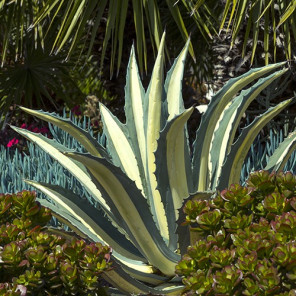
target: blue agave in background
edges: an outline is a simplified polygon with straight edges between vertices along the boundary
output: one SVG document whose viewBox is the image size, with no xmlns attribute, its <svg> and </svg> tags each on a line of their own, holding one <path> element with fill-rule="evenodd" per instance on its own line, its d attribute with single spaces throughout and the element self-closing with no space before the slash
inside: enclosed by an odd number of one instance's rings
<svg viewBox="0 0 296 296">
<path fill-rule="evenodd" d="M 126 294 L 158 294 L 179 295 L 183 287 L 180 278 L 175 276 L 175 266 L 181 258 L 180 249 L 184 249 L 176 231 L 179 210 L 186 199 L 191 195 L 200 195 L 210 197 L 216 189 L 223 189 L 233 183 L 239 182 L 243 165 L 252 144 L 263 127 L 292 102 L 291 98 L 269 109 L 241 131 L 235 142 L 235 134 L 245 110 L 264 88 L 273 83 L 288 71 L 284 63 L 275 64 L 252 70 L 241 76 L 230 80 L 211 100 L 198 129 L 193 147 L 189 146 L 186 124 L 195 107 L 184 109 L 182 94 L 182 83 L 185 60 L 189 45 L 188 41 L 164 80 L 163 64 L 164 60 L 164 36 L 163 36 L 148 89 L 145 92 L 139 76 L 133 48 L 128 66 L 125 93 L 125 104 L 126 124 L 121 123 L 102 103 L 100 108 L 106 139 L 106 147 L 93 138 L 89 133 L 68 120 L 49 113 L 22 108 L 26 112 L 59 127 L 77 140 L 86 152 L 73 151 L 55 140 L 15 127 L 11 127 L 16 131 L 37 145 L 73 175 L 87 193 L 86 198 L 61 185 L 54 185 L 49 177 L 41 182 L 26 180 L 27 184 L 32 185 L 46 195 L 51 202 L 45 199 L 39 199 L 41 204 L 50 208 L 58 218 L 83 237 L 112 246 L 113 250 L 114 269 L 105 273 L 106 280 Z M 283 168 L 295 146 L 296 133 L 291 133 L 279 146 L 270 157 L 265 168 L 271 170 L 278 170 Z"/>
</svg>

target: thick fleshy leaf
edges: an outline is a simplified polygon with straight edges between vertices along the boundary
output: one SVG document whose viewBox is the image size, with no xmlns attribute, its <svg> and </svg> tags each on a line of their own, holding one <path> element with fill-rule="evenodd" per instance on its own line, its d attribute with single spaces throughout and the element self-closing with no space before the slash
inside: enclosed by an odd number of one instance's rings
<svg viewBox="0 0 296 296">
<path fill-rule="evenodd" d="M 253 69 L 246 73 L 236 78 L 229 80 L 223 88 L 215 95 L 213 97 L 205 113 L 203 114 L 200 126 L 196 134 L 196 138 L 194 143 L 193 164 L 194 187 L 195 191 L 205 191 L 209 186 L 209 178 L 208 165 L 210 148 L 214 131 L 217 123 L 222 113 L 234 96 L 246 86 L 255 80 L 284 65 L 286 63 L 277 63 L 279 64 L 269 65 L 262 68 Z"/>
<path fill-rule="evenodd" d="M 105 148 L 100 145 L 89 133 L 82 129 L 78 127 L 68 119 L 61 118 L 52 113 L 42 111 L 32 110 L 24 107 L 20 107 L 20 109 L 26 112 L 43 120 L 51 123 L 58 126 L 58 127 L 67 132 L 72 136 L 85 147 L 86 150 L 93 155 L 100 157 L 103 157 L 109 159 L 108 153 L 106 152 Z"/>
<path fill-rule="evenodd" d="M 217 187 L 220 191 L 224 189 L 235 183 L 239 183 L 240 179 L 240 175 L 243 163 L 252 143 L 262 128 L 273 118 L 291 103 L 292 99 L 290 99 L 280 103 L 274 107 L 269 108 L 265 113 L 258 117 L 248 126 L 244 128 L 237 141 L 233 145 L 222 168 L 221 172 L 221 176 Z"/>
<path fill-rule="evenodd" d="M 165 88 L 168 107 L 168 113 L 169 115 L 168 120 L 170 120 L 184 111 L 184 105 L 182 95 L 182 83 L 184 71 L 185 62 L 188 50 L 190 39 L 188 39 L 185 46 L 179 55 L 176 59 L 173 65 L 167 75 L 165 83 Z"/>
<path fill-rule="evenodd" d="M 154 268 L 144 263 L 145 259 L 139 254 L 137 249 L 118 232 L 110 223 L 102 213 L 98 213 L 96 209 L 82 200 L 77 196 L 73 195 L 71 191 L 65 190 L 57 186 L 25 180 L 26 182 L 44 193 L 57 204 L 51 203 L 43 199 L 37 199 L 42 205 L 51 209 L 54 216 L 67 225 L 79 235 L 89 240 L 96 242 L 100 242 L 106 245 L 111 241 L 113 248 L 111 256 L 116 267 L 116 277 L 127 278 L 132 285 L 132 289 L 139 288 L 146 292 L 154 290 L 152 288 L 138 282 L 137 279 L 155 286 L 169 280 L 166 277 L 154 274 Z M 174 290 L 183 286 L 179 284 L 172 284 L 170 288 Z M 51 232 L 61 235 L 57 230 L 53 229 Z M 120 279 L 115 287 L 122 281 Z M 112 236 L 116 239 L 112 242 Z M 124 290 L 124 286 L 118 286 Z M 132 251 L 136 251 L 135 255 Z"/>
<path fill-rule="evenodd" d="M 156 167 L 155 164 L 155 156 L 154 154 L 157 148 L 157 142 L 161 128 L 165 119 L 162 111 L 163 87 L 164 75 L 163 71 L 164 57 L 164 50 L 165 32 L 162 37 L 156 61 L 154 67 L 151 79 L 145 98 L 144 114 L 145 114 L 144 125 L 146 136 L 146 153 L 147 160 L 145 168 L 149 186 L 149 199 L 148 201 L 160 232 L 163 238 L 167 241 L 169 240 L 168 225 L 164 210 L 164 206 L 161 201 L 161 197 L 157 188 L 158 186 L 155 174 Z"/>
<path fill-rule="evenodd" d="M 123 270 L 121 265 L 117 265 L 116 262 L 113 264 L 115 268 L 107 272 L 104 272 L 103 277 L 110 283 L 121 291 L 130 295 L 146 295 L 150 294 L 155 295 L 160 295 L 158 294 L 165 295 L 178 296 L 185 287 L 180 283 L 169 283 L 165 286 L 160 285 L 153 288 L 153 287 L 146 285 L 132 277 L 128 273 Z"/>
<path fill-rule="evenodd" d="M 196 242 L 195 238 L 195 234 L 191 232 L 188 226 L 183 226 L 182 224 L 186 219 L 186 215 L 183 210 L 184 207 L 186 202 L 190 200 L 208 200 L 216 193 L 211 191 L 206 191 L 204 192 L 199 192 L 191 193 L 189 197 L 183 201 L 182 207 L 179 210 L 179 214 L 178 216 L 176 233 L 178 234 L 180 244 L 179 247 L 180 252 L 182 256 L 187 253 L 188 245 L 192 245 Z"/>
<path fill-rule="evenodd" d="M 92 181 L 84 166 L 74 161 L 63 154 L 65 152 L 70 150 L 54 140 L 49 139 L 43 135 L 34 133 L 27 130 L 11 126 L 11 128 L 37 145 L 46 152 L 53 158 L 57 161 L 80 181 L 86 189 L 91 195 L 101 206 L 109 216 L 115 220 L 114 216 L 110 211 L 110 209 L 106 202 L 102 197 L 101 193 L 96 186 Z"/>
<path fill-rule="evenodd" d="M 149 262 L 158 268 L 166 275 L 173 275 L 175 271 L 175 264 L 180 258 L 180 256 L 171 251 L 167 246 L 162 237 L 153 220 L 152 215 L 148 206 L 146 200 L 136 186 L 134 182 L 129 179 L 118 167 L 116 167 L 104 159 L 85 154 L 75 153 L 66 153 L 66 155 L 80 162 L 89 169 L 90 172 L 110 197 L 124 220 L 128 227 L 127 232 L 131 237 L 134 236 L 142 251 Z M 166 220 L 166 216 L 161 218 Z"/>
<path fill-rule="evenodd" d="M 134 47 L 132 47 L 130 58 L 127 70 L 126 82 L 125 91 L 125 104 L 126 126 L 127 127 L 130 139 L 133 144 L 133 148 L 138 158 L 139 169 L 144 176 L 145 174 L 146 170 L 146 142 L 144 126 L 144 103 L 145 91 L 142 85 L 139 74 L 135 54 Z"/>
<path fill-rule="evenodd" d="M 192 186 L 191 168 L 189 154 L 189 149 L 184 126 L 195 108 L 192 107 L 176 117 L 169 122 L 161 133 L 158 142 L 158 147 L 155 153 L 156 163 L 156 175 L 158 182 L 162 185 L 158 188 L 164 205 L 169 227 L 170 239 L 170 246 L 174 251 L 177 247 L 178 238 L 175 233 L 176 229 L 176 223 L 178 216 L 178 209 L 182 206 L 183 200 L 189 196 L 189 191 Z"/>
<path fill-rule="evenodd" d="M 211 183 L 210 188 L 215 189 L 221 172 L 221 168 L 224 162 L 232 144 L 239 124 L 244 113 L 248 107 L 251 102 L 259 95 L 261 91 L 282 75 L 288 71 L 286 69 L 275 72 L 267 77 L 259 79 L 259 81 L 251 87 L 246 90 L 243 90 L 240 95 L 234 98 L 230 106 L 225 110 L 221 116 L 214 134 L 211 146 L 209 163 L 210 171 Z"/>
<path fill-rule="evenodd" d="M 136 182 L 137 187 L 143 192 L 142 178 L 141 177 L 137 159 L 134 151 L 130 143 L 129 139 L 128 132 L 125 125 L 124 125 L 115 117 L 112 114 L 103 104 L 100 104 L 100 109 L 101 115 L 104 125 L 104 132 L 107 138 L 108 150 L 112 158 L 113 163 L 118 166 L 120 166 L 130 179 Z"/>
<path fill-rule="evenodd" d="M 268 160 L 268 162 L 264 170 L 273 171 L 279 171 L 284 169 L 285 165 L 289 159 L 291 155 L 296 148 L 296 131 L 295 131 L 291 133 L 290 133 L 284 141 L 280 143 L 278 147 L 271 156 Z"/>
<path fill-rule="evenodd" d="M 102 242 L 103 244 L 112 246 L 115 251 L 114 256 L 119 253 L 121 255 L 131 259 L 145 262 L 146 260 L 135 246 L 122 234 L 111 223 L 103 211 L 98 209 L 93 205 L 89 203 L 86 199 L 82 199 L 71 191 L 58 186 L 34 181 L 26 180 L 26 183 L 45 193 L 51 200 L 53 200 L 55 205 L 46 203 L 46 206 L 53 210 L 55 214 L 67 220 L 66 224 L 70 226 L 70 228 L 79 229 L 79 235 L 82 233 L 84 237 L 88 237 L 92 240 Z M 45 204 L 42 199 L 38 199 L 43 206 Z"/>
</svg>

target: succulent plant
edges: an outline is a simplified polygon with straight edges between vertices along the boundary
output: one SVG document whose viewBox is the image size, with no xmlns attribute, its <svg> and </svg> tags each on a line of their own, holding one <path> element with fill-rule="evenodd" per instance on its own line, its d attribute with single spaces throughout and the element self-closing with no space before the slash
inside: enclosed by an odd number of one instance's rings
<svg viewBox="0 0 296 296">
<path fill-rule="evenodd" d="M 272 65 L 252 70 L 241 76 L 230 80 L 212 99 L 206 111 L 203 115 L 201 125 L 196 134 L 196 138 L 191 151 L 188 139 L 186 123 L 195 108 L 184 109 L 182 97 L 182 78 L 189 41 L 176 60 L 164 81 L 163 65 L 164 55 L 164 35 L 147 92 L 142 87 L 135 58 L 134 48 L 131 52 L 127 73 L 125 105 L 126 123 L 122 123 L 110 113 L 104 105 L 99 105 L 107 142 L 106 149 L 85 131 L 69 121 L 49 113 L 22 108 L 22 110 L 60 127 L 74 137 L 86 149 L 87 153 L 74 152 L 60 144 L 39 134 L 13 127 L 19 133 L 38 145 L 75 176 L 89 194 L 89 199 L 83 198 L 60 186 L 27 180 L 27 183 L 35 187 L 47 195 L 53 201 L 39 200 L 43 204 L 50 208 L 54 214 L 80 234 L 96 242 L 101 242 L 113 247 L 114 269 L 105 273 L 105 278 L 122 291 L 129 294 L 163 294 L 178 295 L 183 288 L 179 279 L 175 277 L 175 266 L 181 257 L 179 249 L 184 248 L 184 242 L 176 232 L 179 210 L 187 197 L 199 191 L 208 196 L 217 188 L 223 188 L 239 180 L 243 162 L 252 143 L 262 127 L 281 111 L 291 103 L 290 99 L 272 107 L 244 129 L 234 144 L 235 132 L 246 108 L 264 88 L 273 83 L 288 71 L 284 63 Z M 212 220 L 219 226 L 221 218 L 220 211 L 214 211 L 200 218 L 205 228 L 211 227 Z M 287 141 L 294 143 L 295 135 L 291 135 Z M 237 221 L 229 221 L 230 228 Z M 244 216 L 246 224 L 249 218 Z M 218 276 L 225 277 L 225 272 Z"/>
<path fill-rule="evenodd" d="M 190 225 L 191 231 L 197 231 L 200 237 L 188 250 L 176 267 L 177 273 L 182 276 L 185 286 L 184 295 L 215 295 L 219 294 L 228 295 L 295 295 L 296 291 L 295 281 L 296 277 L 296 246 L 295 242 L 296 226 L 296 208 L 295 204 L 296 182 L 296 176 L 289 172 L 282 172 L 269 174 L 268 171 L 259 171 L 251 174 L 244 187 L 238 184 L 231 185 L 228 189 L 218 192 L 211 200 L 191 200 L 186 203 L 184 209 L 186 216 L 184 225 Z M 212 216 L 219 217 L 219 219 L 205 219 Z"/>
<path fill-rule="evenodd" d="M 65 232 L 44 227 L 51 218 L 51 211 L 36 202 L 36 195 L 32 192 L 25 191 L 15 194 L 0 195 L 0 204 L 1 208 L 0 219 L 0 295 L 108 295 L 104 291 L 99 282 L 102 273 L 110 269 L 111 264 L 110 259 L 110 248 L 99 243 L 88 243 L 84 240 L 73 237 L 69 240 L 69 234 Z"/>
</svg>

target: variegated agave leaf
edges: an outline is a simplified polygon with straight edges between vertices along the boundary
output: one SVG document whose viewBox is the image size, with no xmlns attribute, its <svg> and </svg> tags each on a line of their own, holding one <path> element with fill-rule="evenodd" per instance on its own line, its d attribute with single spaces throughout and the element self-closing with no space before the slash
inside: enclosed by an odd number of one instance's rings
<svg viewBox="0 0 296 296">
<path fill-rule="evenodd" d="M 231 100 L 230 104 L 221 115 L 216 127 L 211 144 L 209 161 L 210 167 L 210 187 L 214 190 L 217 186 L 219 181 L 218 179 L 221 175 L 221 169 L 224 163 L 234 141 L 235 134 L 243 116 L 250 103 L 256 98 L 261 91 L 280 77 L 287 72 L 287 69 L 283 69 L 275 72 L 266 77 L 259 79 L 253 86 L 246 90 L 241 91 L 239 95 Z"/>
<path fill-rule="evenodd" d="M 281 142 L 277 149 L 274 152 L 270 158 L 269 158 L 267 166 L 264 168 L 265 170 L 274 171 L 278 171 L 283 170 L 288 160 L 293 152 L 296 148 L 296 131 L 290 133 L 283 142 Z"/>
<path fill-rule="evenodd" d="M 213 140 L 214 132 L 220 119 L 221 114 L 222 114 L 235 95 L 255 80 L 271 72 L 278 68 L 282 67 L 285 63 L 280 63 L 272 65 L 266 66 L 262 68 L 253 69 L 246 73 L 236 78 L 229 80 L 223 88 L 218 93 L 213 96 L 205 113 L 203 114 L 200 126 L 196 134 L 196 138 L 194 144 L 193 161 L 194 190 L 203 191 L 208 189 L 210 185 L 210 180 L 209 163 L 211 144 Z M 226 151 L 228 150 L 225 146 L 221 148 Z M 213 148 L 220 150 L 220 146 Z M 247 92 L 251 90 L 248 88 Z"/>
<path fill-rule="evenodd" d="M 157 294 L 180 295 L 182 289 L 181 278 L 175 278 L 175 265 L 180 259 L 180 251 L 186 250 L 183 244 L 189 241 L 187 236 L 179 236 L 180 232 L 177 223 L 183 203 L 190 196 L 198 195 L 209 198 L 216 187 L 220 188 L 238 180 L 243 160 L 253 140 L 263 126 L 290 103 L 290 99 L 270 109 L 245 128 L 237 141 L 233 143 L 235 131 L 245 110 L 262 90 L 284 74 L 287 70 L 283 69 L 284 63 L 272 65 L 252 70 L 238 78 L 232 79 L 214 96 L 202 118 L 201 126 L 197 132 L 192 154 L 190 150 L 186 124 L 194 108 L 184 109 L 182 94 L 182 83 L 185 60 L 189 44 L 189 40 L 165 78 L 163 73 L 164 53 L 164 35 L 163 35 L 149 86 L 145 92 L 140 79 L 134 49 L 132 48 L 127 71 L 127 78 L 125 90 L 125 106 L 126 124 L 121 123 L 102 103 L 100 108 L 105 134 L 107 138 L 107 148 L 101 146 L 91 136 L 68 121 L 49 113 L 21 108 L 26 112 L 58 126 L 79 141 L 88 153 L 73 152 L 54 141 L 25 130 L 13 128 L 18 132 L 38 145 L 59 162 L 83 184 L 96 203 L 99 209 L 72 193 L 58 186 L 32 181 L 26 181 L 49 196 L 53 204 L 40 200 L 52 209 L 55 215 L 83 237 L 111 245 L 116 267 L 105 275 L 106 279 L 121 290 L 128 294 Z M 294 136 L 277 149 L 287 155 L 294 146 Z M 281 167 L 286 158 L 282 157 L 281 162 L 270 159 L 271 167 Z M 250 84 L 254 85 L 245 89 Z"/>
<path fill-rule="evenodd" d="M 291 103 L 292 98 L 281 103 L 274 107 L 270 107 L 265 113 L 255 119 L 250 125 L 243 129 L 242 133 L 232 147 L 221 170 L 221 175 L 219 185 L 216 187 L 219 189 L 223 189 L 228 187 L 234 183 L 239 183 L 240 179 L 240 173 L 242 168 L 243 162 L 249 150 L 251 145 L 256 137 L 260 131 L 268 122 L 285 108 Z"/>
</svg>

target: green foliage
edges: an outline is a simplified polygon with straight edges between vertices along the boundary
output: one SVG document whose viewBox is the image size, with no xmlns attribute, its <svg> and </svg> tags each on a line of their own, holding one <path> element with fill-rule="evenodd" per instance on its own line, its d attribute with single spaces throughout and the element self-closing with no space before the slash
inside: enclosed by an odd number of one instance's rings
<svg viewBox="0 0 296 296">
<path fill-rule="evenodd" d="M 243 57 L 246 53 L 246 47 L 249 39 L 252 38 L 253 45 L 252 47 L 251 64 L 253 63 L 257 46 L 260 41 L 264 43 L 264 51 L 265 63 L 268 64 L 271 57 L 275 63 L 278 50 L 284 49 L 285 53 L 286 59 L 291 59 L 292 55 L 292 45 L 295 40 L 295 16 L 296 18 L 295 10 L 296 6 L 294 1 L 265 1 L 261 0 L 257 2 L 240 0 L 239 1 L 227 0 L 221 22 L 221 30 L 227 23 L 227 30 L 230 26 L 232 30 L 232 43 L 233 45 L 241 29 L 242 30 L 244 21 L 247 19 L 247 27 L 245 31 L 244 41 L 242 53 Z M 284 36 L 282 48 L 281 49 L 277 40 L 281 34 Z M 269 34 L 271 30 L 274 34 Z"/>
<path fill-rule="evenodd" d="M 54 21 L 50 24 L 61 23 L 52 50 L 58 52 L 66 45 L 70 43 L 70 49 L 68 55 L 70 56 L 81 39 L 86 42 L 88 50 L 87 57 L 90 53 L 95 43 L 98 31 L 102 26 L 101 24 L 103 17 L 107 17 L 107 24 L 105 29 L 104 38 L 102 45 L 101 66 L 102 66 L 109 46 L 111 50 L 109 54 L 111 77 L 115 70 L 119 71 L 124 47 L 124 36 L 129 33 L 125 28 L 127 25 L 132 26 L 136 36 L 136 44 L 141 72 L 147 69 L 147 55 L 148 47 L 146 39 L 148 33 L 155 54 L 159 47 L 163 29 L 164 22 L 167 24 L 174 22 L 174 27 L 178 33 L 177 38 L 184 44 L 188 38 L 189 34 L 188 25 L 186 27 L 186 14 L 191 11 L 191 7 L 185 0 L 175 4 L 171 1 L 138 1 L 133 0 L 115 1 L 102 0 L 95 2 L 87 0 L 80 3 L 73 1 L 62 1 L 59 3 L 51 0 L 47 0 L 44 9 L 40 10 L 33 22 L 32 27 L 40 25 L 46 18 L 51 17 Z M 205 4 L 198 12 L 194 14 L 195 18 L 190 18 L 189 23 L 192 29 L 197 26 L 199 30 L 191 30 L 199 32 L 197 35 L 201 35 L 207 40 L 215 30 L 213 24 L 215 20 L 213 16 L 214 12 Z M 195 58 L 194 48 L 190 44 L 190 54 Z M 88 34 L 84 34 L 87 30 Z"/>
<path fill-rule="evenodd" d="M 296 182 L 296 176 L 289 172 L 269 173 L 265 171 L 259 171 L 251 174 L 245 185 L 233 184 L 229 188 L 215 194 L 211 200 L 191 200 L 186 203 L 184 209 L 186 220 L 182 225 L 190 225 L 191 232 L 198 232 L 200 239 L 194 244 L 188 247 L 187 253 L 183 257 L 176 267 L 176 271 L 183 279 L 185 286 L 184 294 L 189 295 L 194 292 L 200 295 L 269 295 L 294 295 L 296 288 L 295 282 L 296 274 L 296 246 L 295 242 L 296 228 L 296 208 L 295 204 Z"/>
<path fill-rule="evenodd" d="M 247 47 L 251 45 L 251 54 L 250 56 L 251 64 L 258 59 L 260 59 L 258 45 L 262 47 L 261 52 L 266 65 L 272 60 L 274 62 L 279 61 L 279 55 L 282 60 L 281 53 L 285 55 L 284 59 L 288 60 L 292 58 L 293 54 L 293 44 L 295 44 L 296 34 L 295 20 L 296 16 L 295 10 L 296 6 L 295 1 L 282 1 L 274 0 L 268 1 L 260 0 L 256 1 L 246 0 L 226 0 L 219 2 L 224 6 L 224 10 L 219 14 L 220 28 L 220 33 L 224 28 L 231 38 L 231 46 L 234 45 L 238 38 L 241 38 L 240 34 L 243 33 L 242 57 L 247 57 Z M 196 20 L 196 14 L 202 8 L 207 8 L 207 1 L 195 0 L 188 0 L 186 5 L 191 6 L 192 14 Z"/>
<path fill-rule="evenodd" d="M 33 45 L 39 42 L 43 45 L 50 40 L 49 50 L 53 53 L 67 52 L 68 58 L 78 49 L 82 54 L 78 57 L 86 60 L 99 45 L 101 54 L 101 67 L 106 56 L 110 62 L 110 73 L 119 71 L 122 58 L 124 58 L 124 41 L 127 36 L 132 35 L 129 40 L 135 39 L 141 72 L 147 71 L 148 52 L 151 46 L 155 56 L 159 47 L 164 25 L 173 32 L 171 49 L 175 49 L 176 45 L 182 47 L 188 38 L 190 31 L 195 39 L 204 44 L 209 40 L 216 31 L 215 27 L 217 16 L 216 11 L 218 6 L 215 0 L 201 6 L 191 14 L 192 6 L 188 1 L 182 1 L 175 3 L 170 0 L 165 1 L 127 0 L 122 1 L 102 0 L 96 2 L 87 0 L 81 2 L 71 1 L 63 1 L 59 2 L 51 0 L 43 1 L 34 1 L 30 0 L 23 2 L 2 0 L 0 4 L 0 14 L 2 21 L 0 27 L 0 45 L 2 42 L 2 63 L 7 60 L 7 55 L 11 55 L 12 59 L 23 57 L 23 45 L 28 38 Z M 199 47 L 197 41 L 197 46 L 190 45 L 190 53 L 192 57 L 196 56 Z M 151 44 L 146 41 L 149 36 Z M 175 43 L 176 37 L 180 42 Z"/>
<path fill-rule="evenodd" d="M 102 273 L 110 269 L 111 264 L 110 259 L 110 248 L 99 243 L 92 243 L 88 244 L 82 239 L 73 238 L 69 240 L 64 236 L 54 234 L 44 227 L 51 218 L 51 210 L 41 206 L 33 192 L 25 191 L 15 194 L 0 194 L 0 201 L 0 277 L 1 281 L 0 288 L 0 295 L 107 295 L 98 283 Z"/>
<path fill-rule="evenodd" d="M 11 110 L 11 106 L 17 105 L 21 105 L 33 108 L 43 108 L 55 110 L 60 109 L 61 103 L 66 103 L 68 107 L 83 103 L 83 100 L 86 95 L 95 94 L 105 99 L 110 99 L 104 88 L 103 83 L 99 78 L 99 67 L 93 61 L 87 60 L 77 62 L 82 53 L 82 47 L 83 41 L 78 42 L 76 49 L 72 54 L 73 60 L 66 60 L 70 48 L 66 47 L 57 54 L 53 54 L 51 51 L 58 30 L 55 24 L 52 24 L 50 18 L 46 16 L 32 28 L 30 27 L 36 19 L 38 14 L 46 7 L 44 1 L 29 0 L 27 1 L 9 1 L 5 0 L 0 2 L 0 16 L 1 20 L 0 29 L 0 48 L 1 52 L 0 81 L 0 124 L 9 117 L 17 115 L 15 110 Z M 83 71 L 85 73 L 84 77 L 80 78 Z M 56 20 L 61 18 L 58 15 Z"/>
<path fill-rule="evenodd" d="M 43 2 L 30 0 L 26 1 L 7 1 L 5 0 L 0 2 L 0 18 L 1 16 L 0 33 L 1 63 L 0 72 L 0 123 L 11 112 L 10 108 L 13 104 L 31 106 L 37 108 L 43 107 L 57 109 L 58 98 L 71 104 L 69 89 L 75 89 L 78 94 L 79 89 L 72 80 L 70 74 L 71 63 L 64 63 L 65 55 L 62 51 L 59 55 L 50 55 L 50 49 L 53 40 L 50 37 L 44 40 L 44 36 L 48 28 L 47 24 L 50 19 L 46 18 L 31 30 L 30 26 L 43 6 Z M 50 36 L 56 30 L 52 30 L 47 36 Z M 79 103 L 83 97 L 80 92 Z"/>
<path fill-rule="evenodd" d="M 25 44 L 26 49 L 26 53 L 23 58 L 6 64 L 1 68 L 0 77 L 0 101 L 1 113 L 5 115 L 9 108 L 14 104 L 20 104 L 37 108 L 46 107 L 57 108 L 57 98 L 62 98 L 70 106 L 74 103 L 70 93 L 66 91 L 66 86 L 77 93 L 76 98 L 77 103 L 82 102 L 83 96 L 79 89 L 70 76 L 71 63 L 64 63 L 65 56 L 63 54 L 57 55 L 50 55 L 48 50 L 43 49 L 39 43 L 35 48 L 34 44 Z"/>
</svg>

